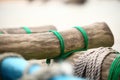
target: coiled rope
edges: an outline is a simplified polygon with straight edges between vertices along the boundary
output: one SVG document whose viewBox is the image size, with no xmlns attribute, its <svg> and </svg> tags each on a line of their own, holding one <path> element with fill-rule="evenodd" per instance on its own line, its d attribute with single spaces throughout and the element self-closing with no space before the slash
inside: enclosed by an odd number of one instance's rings
<svg viewBox="0 0 120 80">
<path fill-rule="evenodd" d="M 110 48 L 106 48 L 100 47 L 100 48 L 92 50 L 87 51 L 87 52 L 82 55 L 80 55 L 80 56 L 76 61 L 74 65 L 74 71 L 75 69 L 74 74 L 79 77 L 85 77 L 90 79 L 88 80 L 101 80 L 101 72 L 102 64 L 104 60 L 106 57 L 107 56 L 111 53 L 116 53 L 116 51 Z M 115 80 L 117 79 L 112 79 Z"/>
</svg>

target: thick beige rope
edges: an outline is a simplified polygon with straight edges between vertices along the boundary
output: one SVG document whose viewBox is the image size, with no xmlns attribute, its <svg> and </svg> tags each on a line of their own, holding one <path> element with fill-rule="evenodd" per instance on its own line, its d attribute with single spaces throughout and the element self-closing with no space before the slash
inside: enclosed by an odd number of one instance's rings
<svg viewBox="0 0 120 80">
<path fill-rule="evenodd" d="M 101 47 L 101 48 L 90 50 L 87 51 L 87 52 L 82 55 L 80 55 L 80 57 L 75 61 L 74 70 L 75 70 L 74 73 L 75 75 L 81 77 L 85 77 L 89 79 L 90 80 L 101 80 L 101 70 L 103 61 L 106 57 L 106 56 L 110 54 L 110 53 L 117 52 L 115 51 L 110 48 L 105 48 Z"/>
</svg>

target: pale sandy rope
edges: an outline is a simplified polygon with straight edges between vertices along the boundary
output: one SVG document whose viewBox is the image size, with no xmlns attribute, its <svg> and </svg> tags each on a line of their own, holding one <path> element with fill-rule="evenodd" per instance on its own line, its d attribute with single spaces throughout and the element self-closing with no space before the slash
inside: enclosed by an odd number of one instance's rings
<svg viewBox="0 0 120 80">
<path fill-rule="evenodd" d="M 84 71 L 86 67 L 86 70 L 87 68 L 86 73 L 88 73 L 92 71 L 88 68 L 92 68 L 92 66 L 86 66 L 88 65 L 92 65 L 91 60 L 92 60 L 92 56 L 89 54 L 91 54 L 95 51 L 91 51 L 93 52 L 88 52 L 79 58 L 81 60 L 76 62 L 77 65 L 74 66 L 79 66 L 77 68 L 77 72 L 74 73 L 78 75 L 81 77 L 83 77 L 83 75 L 85 71 Z M 86 74 L 85 76 L 90 76 L 90 74 Z M 89 64 L 88 62 L 89 60 Z M 75 68 L 75 70 L 76 70 L 76 69 Z"/>
<path fill-rule="evenodd" d="M 85 58 L 87 58 L 86 65 L 93 65 L 91 66 L 85 66 L 86 70 L 86 74 L 87 72 L 88 74 L 87 73 L 86 76 L 90 76 L 94 74 L 93 73 L 89 74 L 90 72 L 93 72 L 95 70 L 89 68 L 93 68 L 96 67 L 92 64 L 95 64 L 95 61 L 98 55 L 97 54 L 99 53 L 97 53 L 95 54 L 91 56 L 92 55 L 86 55 L 89 56 Z M 94 79 L 92 78 L 90 77 L 90 79 Z"/>
<path fill-rule="evenodd" d="M 80 77 L 83 77 L 81 76 L 84 72 L 84 70 L 87 64 L 86 62 L 88 62 L 86 60 L 88 59 L 84 59 L 87 57 L 84 57 L 89 55 L 89 52 L 88 52 L 85 54 L 80 56 L 79 59 L 79 61 L 77 61 L 78 59 L 76 59 L 75 64 L 74 66 L 78 66 L 79 67 L 75 67 L 75 71 L 77 68 L 77 72 L 75 72 L 76 75 Z M 93 52 L 92 50 L 91 54 Z M 80 63 L 80 61 L 81 61 L 81 62 Z"/>
<path fill-rule="evenodd" d="M 111 53 L 112 52 L 116 52 L 110 48 L 105 48 L 101 47 L 101 48 L 96 49 L 89 51 L 88 51 L 82 55 L 80 55 L 80 56 L 75 63 L 74 68 L 75 72 L 75 76 L 76 75 L 80 77 L 86 77 L 90 79 L 88 80 L 100 80 L 101 78 L 101 71 L 102 63 L 105 57 Z"/>
<path fill-rule="evenodd" d="M 94 74 L 95 73 L 97 73 L 93 75 L 96 80 L 101 80 L 101 74 L 102 64 L 104 60 L 109 54 L 117 52 L 115 51 L 114 50 L 110 48 L 106 48 L 104 52 L 100 54 L 99 55 L 97 59 L 95 67 L 96 67 L 95 70 Z M 100 66 L 99 67 L 99 65 L 100 65 Z M 98 73 L 99 73 L 99 74 L 98 75 Z M 95 75 L 97 76 L 94 76 Z"/>
<path fill-rule="evenodd" d="M 102 75 L 100 74 L 102 65 L 104 58 L 112 52 L 115 52 L 113 51 L 112 50 L 107 48 L 103 48 L 102 50 L 101 48 L 101 52 L 97 51 L 99 52 L 97 56 L 98 57 L 94 57 L 96 58 L 93 64 L 94 65 L 95 64 L 94 68 L 93 66 L 92 69 L 93 67 L 93 72 L 91 76 L 92 76 L 92 79 L 99 80 L 101 80 L 100 76 Z M 94 55 L 94 54 L 93 53 L 93 55 Z"/>
<path fill-rule="evenodd" d="M 95 67 L 97 64 L 96 65 L 97 59 L 99 55 L 100 54 L 104 52 L 104 49 L 103 51 L 101 47 L 100 50 L 97 51 L 89 55 L 88 58 L 89 61 L 87 61 L 87 65 L 88 65 L 90 66 L 86 66 L 86 73 L 89 73 L 85 75 L 88 76 L 90 76 L 90 79 L 94 79 L 95 76 L 94 76 L 96 73 L 95 68 L 97 67 Z M 98 72 L 97 74 L 99 74 Z"/>
</svg>

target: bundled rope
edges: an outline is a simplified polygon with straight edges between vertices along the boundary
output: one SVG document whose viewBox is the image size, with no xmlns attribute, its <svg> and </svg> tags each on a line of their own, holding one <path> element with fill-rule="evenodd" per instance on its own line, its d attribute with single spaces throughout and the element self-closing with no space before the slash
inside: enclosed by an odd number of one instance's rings
<svg viewBox="0 0 120 80">
<path fill-rule="evenodd" d="M 105 48 L 101 47 L 101 48 L 89 50 L 86 52 L 82 52 L 85 54 L 79 55 L 78 59 L 75 60 L 74 65 L 74 71 L 75 69 L 74 73 L 75 75 L 81 77 L 85 77 L 89 79 L 90 80 L 107 80 L 108 78 L 110 67 L 110 66 L 112 62 L 116 56 L 117 55 L 108 58 L 112 59 L 109 61 L 111 62 L 107 61 L 107 63 L 105 60 L 106 58 L 112 54 L 116 54 L 116 51 L 110 48 Z M 107 66 L 107 71 L 105 70 L 104 72 L 103 69 Z M 108 75 L 103 75 L 103 74 L 107 74 Z M 107 64 L 105 64 L 106 62 Z"/>
</svg>

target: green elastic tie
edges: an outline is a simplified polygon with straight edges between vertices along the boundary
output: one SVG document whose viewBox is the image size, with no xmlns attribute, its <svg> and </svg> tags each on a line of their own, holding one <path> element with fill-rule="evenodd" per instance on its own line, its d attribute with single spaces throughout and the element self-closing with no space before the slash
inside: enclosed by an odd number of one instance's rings
<svg viewBox="0 0 120 80">
<path fill-rule="evenodd" d="M 108 78 L 108 80 L 119 80 L 120 70 L 120 55 L 117 51 L 117 56 L 116 57 L 113 61 L 110 67 Z"/>
<path fill-rule="evenodd" d="M 88 48 L 88 36 L 86 32 L 82 27 L 78 26 L 75 27 L 75 28 L 80 31 L 84 38 L 84 42 L 85 46 L 83 49 L 83 50 L 87 50 Z"/>
<path fill-rule="evenodd" d="M 53 30 L 49 32 L 53 32 L 54 36 L 55 34 L 58 39 L 59 39 L 60 45 L 61 54 L 57 57 L 53 59 L 60 60 L 62 60 L 67 58 L 68 57 L 73 53 L 77 51 L 80 51 L 87 50 L 88 46 L 88 37 L 86 31 L 81 27 L 74 27 L 77 29 L 81 32 L 84 38 L 85 47 L 81 49 L 73 50 L 69 52 L 65 53 L 64 51 L 65 49 L 64 40 L 61 34 L 58 32 L 54 30 Z M 50 64 L 50 59 L 47 59 L 46 63 L 49 64 Z"/>
<path fill-rule="evenodd" d="M 27 27 L 23 27 L 23 28 L 26 32 L 27 34 L 31 34 L 32 33 L 30 29 Z"/>
<path fill-rule="evenodd" d="M 64 41 L 62 35 L 58 32 L 54 30 L 50 30 L 49 32 L 51 32 L 55 35 L 57 35 L 55 36 L 59 39 L 60 45 L 60 50 L 61 54 L 57 57 L 55 58 L 59 58 L 64 54 L 65 44 L 64 46 Z M 50 59 L 47 59 L 46 63 L 49 64 L 50 64 Z"/>
<path fill-rule="evenodd" d="M 0 34 L 3 34 L 1 31 Z"/>
<path fill-rule="evenodd" d="M 80 49 L 70 51 L 61 56 L 63 60 L 64 59 L 65 59 L 71 55 L 72 55 L 72 53 L 79 51 L 83 51 L 88 49 L 88 36 L 86 32 L 82 27 L 78 26 L 75 26 L 77 27 L 73 27 L 80 31 L 83 36 L 84 40 L 85 47 Z"/>
</svg>

